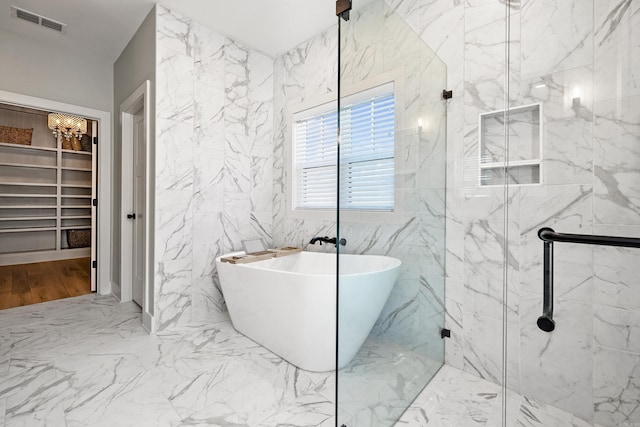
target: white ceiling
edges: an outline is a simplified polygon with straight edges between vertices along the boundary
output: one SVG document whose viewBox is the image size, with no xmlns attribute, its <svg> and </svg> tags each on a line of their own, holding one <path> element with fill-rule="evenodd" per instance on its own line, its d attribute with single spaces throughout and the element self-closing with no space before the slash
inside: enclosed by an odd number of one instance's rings
<svg viewBox="0 0 640 427">
<path fill-rule="evenodd" d="M 67 49 L 96 54 L 115 61 L 155 3 L 151 0 L 0 0 L 0 28 L 28 37 L 56 44 Z M 316 34 L 336 24 L 335 0 L 162 0 L 160 3 L 232 38 L 271 56 L 275 56 L 292 48 Z M 10 17 L 11 4 L 68 25 L 67 35 L 60 35 L 51 30 Z M 372 0 L 354 0 L 362 6 Z"/>
</svg>

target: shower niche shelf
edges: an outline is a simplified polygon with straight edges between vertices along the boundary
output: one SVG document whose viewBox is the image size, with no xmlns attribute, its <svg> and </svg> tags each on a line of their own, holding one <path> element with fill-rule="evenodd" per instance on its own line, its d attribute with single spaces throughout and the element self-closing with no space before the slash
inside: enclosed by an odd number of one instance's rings
<svg viewBox="0 0 640 427">
<path fill-rule="evenodd" d="M 538 103 L 510 108 L 507 126 L 509 141 L 508 163 L 505 171 L 506 153 L 504 140 L 505 134 L 505 110 L 500 110 L 479 114 L 479 183 L 482 187 L 504 185 L 506 172 L 509 185 L 538 185 L 542 183 L 542 158 L 543 136 L 542 104 Z"/>
</svg>

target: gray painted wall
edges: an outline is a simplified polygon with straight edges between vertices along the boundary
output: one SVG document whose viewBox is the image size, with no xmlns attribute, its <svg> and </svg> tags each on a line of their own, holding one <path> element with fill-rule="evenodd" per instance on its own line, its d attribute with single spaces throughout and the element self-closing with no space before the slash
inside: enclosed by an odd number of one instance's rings
<svg viewBox="0 0 640 427">
<path fill-rule="evenodd" d="M 120 106 L 146 79 L 151 81 L 151 107 L 155 105 L 155 93 L 156 11 L 155 6 L 149 13 L 135 34 L 114 64 L 113 69 L 114 82 L 113 89 L 114 132 L 113 155 L 113 163 L 112 204 L 113 208 L 112 227 L 113 242 L 112 265 L 112 280 L 115 284 L 112 290 L 116 296 L 120 297 L 120 213 L 121 205 L 120 200 L 121 178 L 120 157 L 121 159 Z M 154 158 L 155 134 L 155 111 L 150 113 L 151 121 L 150 143 L 151 157 Z M 152 208 L 147 218 L 153 223 L 154 217 Z M 149 307 L 153 308 L 153 301 L 149 301 Z M 149 165 L 152 169 L 155 165 Z M 155 173 L 151 171 L 151 177 Z"/>
<path fill-rule="evenodd" d="M 64 52 L 63 56 L 59 47 L 38 41 L 0 29 L 0 71 L 0 89 L 12 92 L 112 112 L 113 76 L 111 62 L 107 59 L 93 55 L 89 52 L 78 54 Z"/>
</svg>

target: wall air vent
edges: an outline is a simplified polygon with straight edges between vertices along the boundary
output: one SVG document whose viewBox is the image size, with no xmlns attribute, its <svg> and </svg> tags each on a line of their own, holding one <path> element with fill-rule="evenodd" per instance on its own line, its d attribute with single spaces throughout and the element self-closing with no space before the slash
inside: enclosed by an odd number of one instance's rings
<svg viewBox="0 0 640 427">
<path fill-rule="evenodd" d="M 39 25 L 53 30 L 66 35 L 67 25 L 26 10 L 19 8 L 15 6 L 11 6 L 11 13 L 13 17 Z"/>
</svg>

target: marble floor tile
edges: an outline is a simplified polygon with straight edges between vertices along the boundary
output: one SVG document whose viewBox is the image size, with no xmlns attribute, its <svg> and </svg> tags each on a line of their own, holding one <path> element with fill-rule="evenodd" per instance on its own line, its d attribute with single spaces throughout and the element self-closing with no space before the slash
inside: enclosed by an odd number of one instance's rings
<svg viewBox="0 0 640 427">
<path fill-rule="evenodd" d="M 508 427 L 599 427 L 598 425 L 589 423 L 568 412 L 508 390 L 506 401 L 506 411 L 502 411 L 502 387 L 452 367 L 444 365 L 437 374 L 399 420 L 395 427 L 405 427 L 432 426 L 443 427 L 466 426 L 501 427 L 504 416 Z"/>
<path fill-rule="evenodd" d="M 330 427 L 335 425 L 335 374 L 307 372 L 296 368 L 235 331 L 229 321 L 206 324 L 185 325 L 150 336 L 140 326 L 140 309 L 134 304 L 121 304 L 111 297 L 87 295 L 65 300 L 0 311 L 0 426 L 59 427 L 104 426 L 229 426 L 243 427 L 310 426 Z M 448 366 L 441 367 L 439 363 L 371 336 L 352 363 L 339 373 L 338 381 L 341 387 L 339 421 L 351 426 L 388 426 L 401 415 L 407 404 L 431 376 L 435 375 L 401 417 L 395 426 L 500 427 L 503 413 L 500 386 Z M 585 427 L 592 426 L 569 413 L 510 391 L 507 397 L 507 425 L 521 427 Z"/>
</svg>

